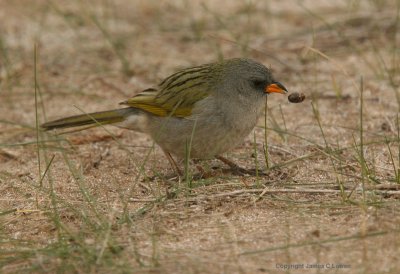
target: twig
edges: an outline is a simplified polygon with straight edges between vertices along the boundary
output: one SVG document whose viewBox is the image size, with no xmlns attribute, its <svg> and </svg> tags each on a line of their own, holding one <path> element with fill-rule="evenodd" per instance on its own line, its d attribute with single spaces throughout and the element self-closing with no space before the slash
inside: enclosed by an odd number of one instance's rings
<svg viewBox="0 0 400 274">
<path fill-rule="evenodd" d="M 220 193 L 212 195 L 202 195 L 194 196 L 190 198 L 185 198 L 185 202 L 186 201 L 206 200 L 210 199 L 223 197 L 236 196 L 243 194 L 256 194 L 260 193 L 260 197 L 266 194 L 277 193 L 296 193 L 319 194 L 338 194 L 342 193 L 341 190 L 329 189 L 269 189 L 266 188 L 262 189 L 244 189 L 232 191 L 230 192 Z M 400 191 L 392 190 L 383 191 L 376 189 L 365 189 L 368 191 L 373 191 L 378 194 L 396 195 L 396 194 L 400 195 Z M 148 198 L 144 198 L 140 199 L 132 198 L 128 201 L 133 202 L 154 202 L 160 199 Z M 345 190 L 344 192 L 350 193 L 352 190 Z"/>
</svg>

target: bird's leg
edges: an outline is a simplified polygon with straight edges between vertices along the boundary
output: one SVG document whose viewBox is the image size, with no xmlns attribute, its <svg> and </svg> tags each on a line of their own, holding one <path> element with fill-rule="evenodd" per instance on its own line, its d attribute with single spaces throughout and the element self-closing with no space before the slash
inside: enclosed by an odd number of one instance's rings
<svg viewBox="0 0 400 274">
<path fill-rule="evenodd" d="M 201 163 L 201 160 L 197 159 L 192 159 L 192 161 L 195 165 L 196 169 L 199 171 L 200 175 L 199 179 L 200 178 L 208 178 L 213 176 L 213 174 L 211 172 L 207 171 L 202 167 L 200 163 Z"/>
<path fill-rule="evenodd" d="M 215 158 L 219 160 L 230 167 L 232 170 L 242 174 L 257 175 L 257 174 L 260 175 L 266 174 L 265 173 L 261 171 L 257 171 L 252 169 L 246 169 L 239 166 L 232 161 L 222 156 L 218 155 Z"/>
<path fill-rule="evenodd" d="M 163 151 L 164 153 L 171 165 L 177 174 L 179 176 L 183 176 L 183 172 L 181 170 L 178 166 L 176 162 L 173 158 L 170 153 L 164 150 Z"/>
<path fill-rule="evenodd" d="M 216 159 L 220 160 L 222 162 L 227 165 L 232 169 L 242 169 L 239 166 L 232 161 L 222 156 L 218 155 L 217 157 L 216 155 Z"/>
</svg>

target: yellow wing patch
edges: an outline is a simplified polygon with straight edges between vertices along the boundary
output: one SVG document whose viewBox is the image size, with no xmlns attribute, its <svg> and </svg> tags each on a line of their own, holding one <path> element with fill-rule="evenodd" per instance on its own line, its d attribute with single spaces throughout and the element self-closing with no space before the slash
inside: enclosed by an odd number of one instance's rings
<svg viewBox="0 0 400 274">
<path fill-rule="evenodd" d="M 168 102 L 161 102 L 160 98 L 157 98 L 157 94 L 149 94 L 150 92 L 145 91 L 121 103 L 122 104 L 127 105 L 131 107 L 137 108 L 150 113 L 157 116 L 164 117 L 170 116 L 173 117 L 183 118 L 191 115 L 191 107 L 184 107 L 181 101 L 174 104 L 175 105 L 168 104 Z"/>
<path fill-rule="evenodd" d="M 191 115 L 191 109 L 187 108 L 179 108 L 179 106 L 174 109 L 171 110 L 163 108 L 162 106 L 158 106 L 153 104 L 148 104 L 144 103 L 136 102 L 130 99 L 131 100 L 128 100 L 126 104 L 132 107 L 134 107 L 145 111 L 157 116 L 163 117 L 167 117 L 167 116 L 183 118 Z"/>
</svg>

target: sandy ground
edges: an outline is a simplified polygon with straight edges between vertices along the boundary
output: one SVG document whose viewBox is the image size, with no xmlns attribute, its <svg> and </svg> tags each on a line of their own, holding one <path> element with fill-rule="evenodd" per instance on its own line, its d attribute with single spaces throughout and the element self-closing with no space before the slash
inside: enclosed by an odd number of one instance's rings
<svg viewBox="0 0 400 274">
<path fill-rule="evenodd" d="M 0 242 L 0 272 L 155 273 L 374 273 L 400 273 L 399 150 L 398 114 L 400 103 L 399 1 L 127 1 L 5 1 L 0 1 Z M 200 163 L 212 176 L 203 178 L 193 165 L 189 179 L 177 178 L 163 154 L 146 135 L 109 126 L 57 136 L 36 131 L 36 116 L 42 122 L 70 115 L 113 108 L 132 95 L 155 84 L 178 69 L 227 58 L 243 56 L 253 58 L 271 68 L 276 78 L 292 92 L 304 92 L 308 98 L 301 104 L 290 104 L 285 96 L 271 96 L 268 101 L 267 130 L 269 169 L 264 156 L 265 138 L 264 119 L 243 144 L 224 156 L 247 168 L 258 168 L 266 173 L 253 176 L 237 175 L 217 160 Z M 37 81 L 37 103 L 35 103 L 35 70 Z M 37 62 L 33 62 L 35 43 L 37 47 Z"/>
</svg>

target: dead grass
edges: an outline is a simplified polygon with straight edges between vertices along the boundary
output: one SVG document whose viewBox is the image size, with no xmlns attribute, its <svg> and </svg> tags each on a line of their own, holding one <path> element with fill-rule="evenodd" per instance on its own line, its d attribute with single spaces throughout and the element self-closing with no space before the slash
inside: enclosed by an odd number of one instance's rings
<svg viewBox="0 0 400 274">
<path fill-rule="evenodd" d="M 400 272 L 399 255 L 400 139 L 398 114 L 400 107 L 399 1 L 250 1 L 92 1 L 18 1 L 0 1 L 0 165 L 0 268 L 3 273 L 41 272 L 196 273 L 290 273 L 299 271 L 319 273 L 336 266 L 335 273 L 396 273 Z M 35 123 L 72 114 L 112 108 L 132 94 L 150 86 L 179 68 L 236 56 L 249 56 L 272 67 L 277 78 L 291 90 L 305 93 L 308 99 L 301 104 L 289 104 L 286 98 L 275 96 L 268 99 L 267 145 L 263 120 L 242 146 L 226 155 L 244 167 L 256 167 L 266 172 L 267 176 L 236 176 L 216 161 L 204 162 L 203 168 L 215 174 L 209 178 L 198 178 L 194 167 L 184 181 L 177 180 L 163 155 L 146 135 L 110 127 L 56 136 L 35 131 Z M 37 59 L 34 63 L 34 44 L 37 48 Z"/>
</svg>

